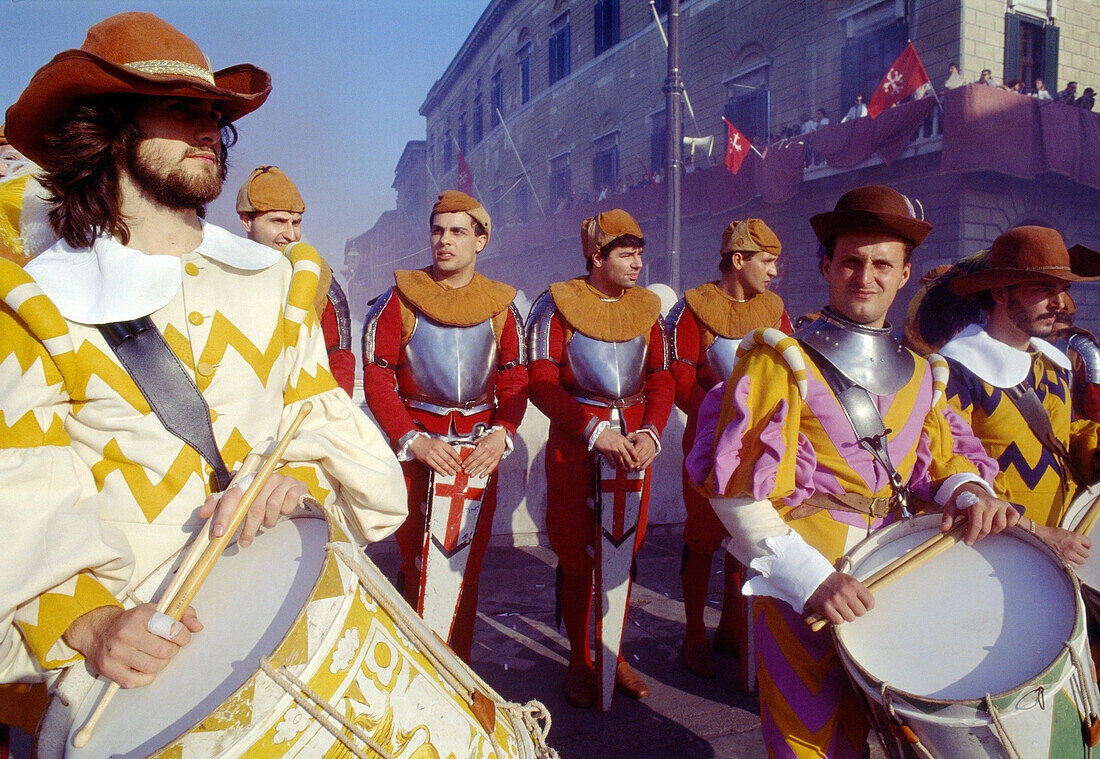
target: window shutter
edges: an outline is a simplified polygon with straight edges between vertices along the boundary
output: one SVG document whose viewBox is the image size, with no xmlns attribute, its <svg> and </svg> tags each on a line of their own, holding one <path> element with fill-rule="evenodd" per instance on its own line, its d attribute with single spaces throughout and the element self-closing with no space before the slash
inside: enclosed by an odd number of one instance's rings
<svg viewBox="0 0 1100 759">
<path fill-rule="evenodd" d="M 1048 92 L 1055 93 L 1061 90 L 1058 83 L 1059 27 L 1049 24 L 1044 27 L 1043 36 L 1042 71 L 1041 77 L 1046 84 Z"/>
<path fill-rule="evenodd" d="M 860 46 L 852 41 L 850 41 L 843 46 L 841 53 L 841 105 L 840 112 L 842 116 L 853 103 L 856 96 L 859 92 L 860 80 Z"/>
<path fill-rule="evenodd" d="M 1020 78 L 1020 48 L 1021 42 L 1020 17 L 1013 13 L 1006 13 L 1005 21 L 1004 69 L 1002 83 L 1006 83 L 1014 79 Z"/>
</svg>

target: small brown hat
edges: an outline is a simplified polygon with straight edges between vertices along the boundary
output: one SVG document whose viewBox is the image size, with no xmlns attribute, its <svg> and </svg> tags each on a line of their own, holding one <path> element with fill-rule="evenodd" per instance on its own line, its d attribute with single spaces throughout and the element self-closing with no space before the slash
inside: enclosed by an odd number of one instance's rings
<svg viewBox="0 0 1100 759">
<path fill-rule="evenodd" d="M 763 252 L 778 256 L 781 251 L 781 244 L 778 238 L 763 220 L 755 218 L 731 222 L 723 234 L 720 255 L 724 256 L 733 252 L 754 253 Z"/>
<path fill-rule="evenodd" d="M 838 235 L 856 232 L 878 232 L 898 237 L 915 247 L 921 243 L 932 229 L 932 225 L 923 220 L 923 213 L 918 216 L 917 209 L 909 199 L 892 188 L 876 185 L 854 188 L 840 197 L 833 211 L 812 216 L 810 222 L 820 243 L 830 251 Z"/>
<path fill-rule="evenodd" d="M 485 230 L 487 238 L 491 237 L 491 218 L 486 209 L 475 198 L 456 190 L 446 190 L 439 195 L 437 201 L 433 206 L 430 216 L 429 221 L 438 213 L 450 213 L 465 212 L 482 225 Z"/>
<path fill-rule="evenodd" d="M 168 23 L 154 15 L 142 12 L 124 12 L 92 25 L 81 48 L 63 51 L 36 72 L 16 103 L 9 108 L 6 115 L 7 137 L 16 148 L 37 163 L 44 164 L 45 151 L 44 136 L 55 128 L 75 101 L 85 96 L 105 94 L 134 94 L 170 97 L 208 98 L 218 101 L 227 121 L 234 121 L 261 106 L 271 91 L 270 75 L 251 64 L 239 64 L 213 73 L 206 57 L 194 42 Z"/>
<path fill-rule="evenodd" d="M 1019 226 L 1001 235 L 992 243 L 987 267 L 980 271 L 957 277 L 951 282 L 951 289 L 956 295 L 965 296 L 994 288 L 1029 282 L 1069 283 L 1100 280 L 1100 254 L 1082 245 L 1076 245 L 1067 250 L 1062 237 L 1056 230 L 1038 226 Z"/>
<path fill-rule="evenodd" d="M 239 190 L 236 203 L 237 213 L 261 213 L 271 211 L 284 211 L 301 213 L 305 212 L 305 204 L 296 186 L 282 170 L 274 166 L 260 166 L 253 170 Z"/>
<path fill-rule="evenodd" d="M 619 209 L 613 209 L 583 220 L 581 228 L 582 251 L 586 259 L 590 258 L 601 248 L 622 235 L 631 235 L 644 240 L 640 226 L 626 211 Z"/>
</svg>

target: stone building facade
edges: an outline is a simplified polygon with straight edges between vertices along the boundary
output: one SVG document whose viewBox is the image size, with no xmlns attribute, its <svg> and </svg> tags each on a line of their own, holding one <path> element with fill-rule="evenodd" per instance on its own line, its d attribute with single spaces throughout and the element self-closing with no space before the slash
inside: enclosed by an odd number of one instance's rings
<svg viewBox="0 0 1100 759">
<path fill-rule="evenodd" d="M 681 286 L 687 288 L 716 277 L 720 233 L 733 218 L 763 217 L 782 240 L 781 275 L 772 287 L 785 299 L 792 318 L 821 308 L 825 298 L 809 216 L 831 209 L 840 194 L 858 184 L 887 184 L 919 200 L 935 230 L 915 255 L 913 276 L 889 317 L 899 325 L 922 272 L 980 250 L 1013 225 L 1035 223 L 1055 227 L 1067 240 L 1100 250 L 1100 171 L 1092 169 L 1100 143 L 1100 114 L 1077 114 L 1057 128 L 1071 140 L 1041 136 L 1052 125 L 1036 102 L 1006 92 L 975 98 L 958 89 L 941 96 L 946 109 L 927 103 L 927 117 L 902 136 L 903 147 L 884 160 L 880 149 L 845 161 L 812 148 L 868 134 L 867 124 L 836 126 L 858 93 L 866 102 L 906 43 L 911 39 L 938 91 L 952 62 L 971 83 L 988 67 L 995 82 L 1042 77 L 1052 93 L 1077 80 L 1080 89 L 1100 86 L 1100 62 L 1094 54 L 1100 34 L 1100 4 L 1086 0 L 684 0 L 680 3 L 682 77 L 695 117 L 684 111 L 684 136 L 713 138 L 713 152 L 686 156 L 680 260 Z M 428 264 L 425 214 L 438 188 L 455 187 L 460 150 L 479 196 L 494 216 L 494 237 L 478 262 L 479 271 L 521 289 L 521 303 L 533 301 L 548 283 L 583 273 L 578 224 L 585 217 L 618 205 L 636 215 L 647 237 L 647 281 L 668 283 L 672 264 L 666 247 L 665 184 L 658 184 L 664 155 L 666 50 L 652 9 L 663 14 L 668 3 L 633 0 L 491 0 L 464 44 L 422 102 L 427 138 L 415 162 L 407 149 L 397 168 L 398 210 L 385 214 L 375 227 L 349 243 L 348 278 L 354 316 L 361 324 L 367 301 L 392 283 L 391 270 Z M 531 409 L 516 460 L 502 470 L 502 503 L 527 503 L 501 513 L 514 533 L 538 528 L 545 419 Z M 669 485 L 654 492 L 653 522 L 675 522 L 680 516 L 678 457 L 659 457 L 657 479 Z M 722 164 L 726 136 L 724 116 L 767 155 L 732 178 Z M 760 167 L 791 149 L 802 151 L 782 193 L 762 191 L 770 172 Z M 1100 332 L 1100 286 L 1075 286 L 1079 324 Z M 813 116 L 820 107 L 832 123 L 828 140 L 817 141 L 824 131 L 768 145 L 769 139 Z M 401 221 L 411 207 L 417 171 L 428 177 L 413 222 Z M 668 451 L 679 449 L 676 422 L 666 434 Z"/>
</svg>

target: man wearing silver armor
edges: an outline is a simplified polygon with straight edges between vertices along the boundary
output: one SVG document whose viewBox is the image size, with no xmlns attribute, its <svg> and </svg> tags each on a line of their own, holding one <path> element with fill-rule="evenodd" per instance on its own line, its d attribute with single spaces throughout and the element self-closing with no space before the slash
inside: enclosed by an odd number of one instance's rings
<svg viewBox="0 0 1100 759">
<path fill-rule="evenodd" d="M 943 509 L 942 529 L 949 530 L 962 509 L 969 509 L 968 543 L 1017 523 L 1018 514 L 1008 503 L 994 497 L 989 483 L 997 469 L 943 397 L 943 363 L 935 366 L 898 345 L 885 321 L 888 309 L 910 274 L 910 254 L 932 228 L 916 216 L 911 201 L 890 188 L 874 186 L 853 189 L 840 198 L 834 211 L 813 216 L 811 224 L 826 253 L 821 268 L 829 287 L 829 306 L 807 326 L 789 337 L 774 329 L 755 330 L 741 342 L 742 355 L 727 381 L 710 392 L 700 408 L 697 439 L 686 464 L 693 481 L 707 497 L 731 536 L 728 550 L 755 571 L 743 588 L 751 596 L 762 728 L 770 753 L 787 756 L 857 757 L 862 754 L 869 728 L 862 704 L 844 675 L 829 631 L 812 632 L 801 616 L 811 610 L 835 624 L 861 616 L 875 604 L 870 591 L 857 579 L 836 569 L 841 556 L 868 533 L 898 519 L 919 500 Z"/>
<path fill-rule="evenodd" d="M 367 315 L 363 336 L 364 390 L 368 405 L 402 463 L 409 499 L 409 516 L 397 533 L 402 559 L 399 585 L 406 599 L 462 658 L 469 661 L 477 606 L 478 576 L 491 531 L 496 495 L 495 470 L 510 449 L 527 404 L 527 376 L 521 320 L 513 302 L 516 290 L 475 273 L 476 256 L 488 243 L 492 228 L 489 214 L 479 202 L 462 192 L 444 191 L 429 216 L 432 265 L 416 271 L 395 271 L 395 286 L 377 299 Z"/>
<path fill-rule="evenodd" d="M 690 289 L 669 313 L 667 323 L 670 342 L 670 371 L 676 383 L 676 403 L 687 415 L 682 444 L 686 456 L 694 440 L 699 406 L 708 391 L 731 374 L 739 339 L 755 328 L 773 327 L 789 333 L 792 328 L 781 298 L 766 288 L 777 274 L 776 265 L 781 249 L 780 241 L 762 219 L 748 219 L 731 222 L 722 235 L 719 267 L 722 279 Z M 715 516 L 708 502 L 692 487 L 685 468 L 682 475 L 685 510 L 684 541 L 681 571 L 686 623 L 681 655 L 686 667 L 698 676 L 712 680 L 718 673 L 707 639 L 704 618 L 713 557 L 725 536 L 725 529 Z M 714 639 L 714 650 L 730 656 L 742 650 L 741 672 L 744 689 L 751 690 L 745 659 L 747 646 L 742 645 L 744 607 L 740 591 L 742 569 L 729 553 L 725 559 L 723 608 Z"/>
<path fill-rule="evenodd" d="M 657 296 L 636 284 L 642 267 L 643 239 L 637 223 L 624 211 L 615 209 L 583 221 L 581 235 L 588 275 L 554 284 L 535 301 L 527 323 L 532 401 L 551 419 L 546 455 L 548 538 L 558 560 L 558 601 L 572 652 L 565 684 L 565 698 L 576 707 L 609 706 L 613 687 L 637 699 L 649 695 L 647 686 L 618 653 L 628 604 L 633 558 L 644 537 L 650 466 L 660 449 L 660 437 L 673 403 L 674 385 L 667 368 L 666 340 Z M 589 622 L 595 574 L 597 602 L 597 672 L 593 668 L 589 640 Z"/>
</svg>

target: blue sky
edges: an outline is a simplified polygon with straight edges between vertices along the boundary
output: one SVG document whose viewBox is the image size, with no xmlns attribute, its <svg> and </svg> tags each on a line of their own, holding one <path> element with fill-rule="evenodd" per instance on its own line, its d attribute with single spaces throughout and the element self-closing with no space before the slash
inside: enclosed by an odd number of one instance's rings
<svg viewBox="0 0 1100 759">
<path fill-rule="evenodd" d="M 271 72 L 274 92 L 262 108 L 238 122 L 240 140 L 231 153 L 231 170 L 222 195 L 209 209 L 208 219 L 234 231 L 241 231 L 233 207 L 237 189 L 254 165 L 280 165 L 298 185 L 308 206 L 302 230 L 338 272 L 342 266 L 344 240 L 370 228 L 382 211 L 394 207 L 393 170 L 407 140 L 424 139 L 425 123 L 417 111 L 433 82 L 442 74 L 487 5 L 489 0 L 301 0 L 292 3 L 281 0 L 185 0 L 139 4 L 99 0 L 0 0 L 0 45 L 4 61 L 0 87 L 0 111 L 15 101 L 35 71 L 62 50 L 80 47 L 89 26 L 121 10 L 145 10 L 161 16 L 196 41 L 217 69 L 245 61 Z"/>
</svg>

